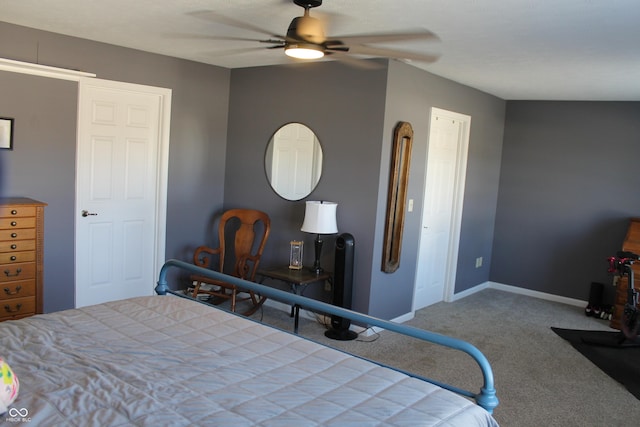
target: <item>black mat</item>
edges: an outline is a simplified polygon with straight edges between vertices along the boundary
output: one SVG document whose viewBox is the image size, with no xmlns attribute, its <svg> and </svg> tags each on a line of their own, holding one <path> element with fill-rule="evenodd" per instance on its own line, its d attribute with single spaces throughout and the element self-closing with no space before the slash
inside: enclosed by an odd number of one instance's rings
<svg viewBox="0 0 640 427">
<path fill-rule="evenodd" d="M 640 345 L 625 340 L 620 346 L 622 336 L 620 332 L 596 331 L 562 329 L 552 327 L 551 329 L 558 335 L 566 340 L 577 350 L 608 375 L 625 386 L 636 398 L 640 400 Z"/>
</svg>

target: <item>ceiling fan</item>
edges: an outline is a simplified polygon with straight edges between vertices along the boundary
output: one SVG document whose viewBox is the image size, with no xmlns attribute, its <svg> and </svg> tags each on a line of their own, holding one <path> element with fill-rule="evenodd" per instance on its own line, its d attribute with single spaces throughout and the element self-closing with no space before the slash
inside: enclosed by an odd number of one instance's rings
<svg viewBox="0 0 640 427">
<path fill-rule="evenodd" d="M 438 55 L 432 55 L 370 46 L 370 44 L 415 40 L 439 40 L 435 34 L 426 30 L 406 33 L 368 34 L 327 37 L 325 34 L 323 21 L 310 15 L 310 10 L 322 5 L 322 0 L 292 0 L 297 5 L 304 8 L 304 15 L 296 17 L 292 20 L 285 35 L 278 35 L 253 25 L 207 11 L 208 18 L 224 24 L 261 33 L 267 35 L 268 39 L 252 39 L 233 37 L 211 37 L 217 39 L 251 41 L 270 45 L 265 49 L 283 49 L 287 56 L 298 59 L 310 60 L 322 58 L 326 55 L 332 55 L 337 59 L 363 66 L 362 61 L 350 56 L 392 58 L 430 63 L 438 60 Z M 237 51 L 247 51 L 243 49 Z"/>
</svg>

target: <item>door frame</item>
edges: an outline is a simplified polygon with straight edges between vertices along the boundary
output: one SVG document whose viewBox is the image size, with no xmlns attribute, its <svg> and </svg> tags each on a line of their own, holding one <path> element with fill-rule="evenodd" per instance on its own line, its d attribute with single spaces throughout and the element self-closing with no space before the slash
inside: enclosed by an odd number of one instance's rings
<svg viewBox="0 0 640 427">
<path fill-rule="evenodd" d="M 431 107 L 430 128 L 436 115 L 442 116 L 462 122 L 462 131 L 458 142 L 454 188 L 452 212 L 452 220 L 450 230 L 445 273 L 445 281 L 443 297 L 443 301 L 448 302 L 453 301 L 455 286 L 460 239 L 467 166 L 470 134 L 471 116 L 435 107 Z M 425 226 L 423 214 L 425 207 L 427 192 L 427 174 L 425 173 L 423 188 L 423 203 L 420 222 L 420 231 Z M 417 287 L 414 281 L 414 290 L 412 310 L 416 311 L 416 291 Z M 418 252 L 416 260 L 420 260 L 420 253 L 422 234 L 421 232 L 418 239 Z M 426 151 L 425 171 L 429 166 L 429 146 Z M 416 262 L 416 278 L 418 266 Z"/>
<path fill-rule="evenodd" d="M 160 97 L 160 121 L 158 131 L 159 144 L 157 154 L 155 219 L 156 223 L 154 234 L 155 241 L 153 258 L 154 262 L 154 276 L 150 281 L 151 294 L 155 286 L 155 282 L 165 261 L 167 209 L 168 175 L 172 89 L 166 88 L 87 77 L 80 77 L 78 85 L 78 99 L 76 156 L 78 160 L 81 140 L 85 135 L 81 134 L 82 126 L 80 122 L 81 113 L 80 109 L 82 97 L 87 87 L 91 86 L 115 90 L 132 91 L 152 94 Z M 79 163 L 76 159 L 75 210 L 75 214 L 82 208 L 79 204 L 79 184 L 78 175 Z M 76 220 L 75 228 L 77 236 L 78 221 Z M 75 276 L 77 279 L 77 262 L 75 269 Z M 77 283 L 74 287 L 77 293 Z M 74 307 L 75 305 L 75 293 L 74 295 Z"/>
</svg>

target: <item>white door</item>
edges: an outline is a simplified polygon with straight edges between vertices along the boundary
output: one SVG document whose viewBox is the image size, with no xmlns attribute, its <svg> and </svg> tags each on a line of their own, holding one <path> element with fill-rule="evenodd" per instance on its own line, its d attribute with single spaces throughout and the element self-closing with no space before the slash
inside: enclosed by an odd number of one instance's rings
<svg viewBox="0 0 640 427">
<path fill-rule="evenodd" d="M 278 189 L 278 193 L 289 200 L 299 200 L 307 196 L 314 188 L 319 179 L 319 167 L 322 163 L 322 153 L 319 149 L 319 143 L 314 133 L 307 127 L 299 124 L 295 126 L 282 126 L 274 136 L 273 156 L 271 169 L 272 173 L 272 187 Z"/>
<path fill-rule="evenodd" d="M 164 259 L 164 243 L 166 216 L 166 181 L 168 161 L 168 150 L 170 91 L 166 89 L 94 79 L 80 81 L 79 97 L 76 190 L 76 289 L 75 302 L 78 307 L 135 296 L 152 295 L 159 269 Z"/>
<path fill-rule="evenodd" d="M 416 310 L 444 300 L 449 300 L 453 293 L 455 278 L 466 169 L 470 117 L 456 113 L 433 108 L 431 116 L 427 166 L 420 238 L 417 266 L 413 309 Z"/>
</svg>

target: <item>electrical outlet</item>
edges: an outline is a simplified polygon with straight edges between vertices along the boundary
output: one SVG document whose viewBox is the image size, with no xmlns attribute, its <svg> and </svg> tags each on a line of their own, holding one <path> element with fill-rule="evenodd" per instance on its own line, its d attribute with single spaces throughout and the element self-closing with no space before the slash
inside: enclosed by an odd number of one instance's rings
<svg viewBox="0 0 640 427">
<path fill-rule="evenodd" d="M 480 257 L 476 258 L 475 266 L 476 268 L 480 268 L 482 265 L 483 261 L 483 257 Z"/>
<path fill-rule="evenodd" d="M 327 292 L 331 292 L 332 290 L 331 286 L 331 282 L 327 281 L 325 281 L 324 288 L 325 291 Z"/>
</svg>

